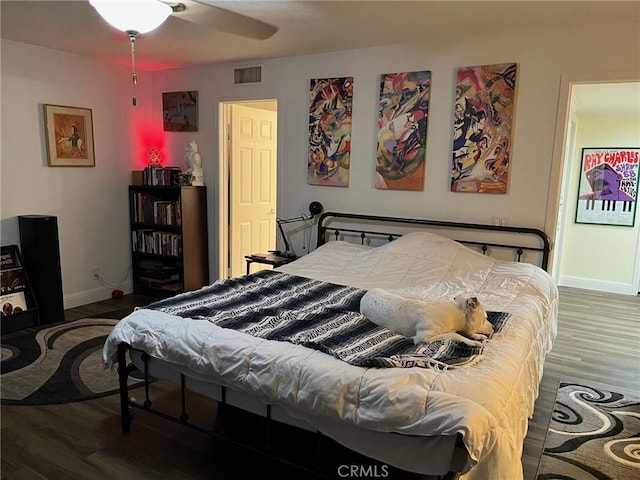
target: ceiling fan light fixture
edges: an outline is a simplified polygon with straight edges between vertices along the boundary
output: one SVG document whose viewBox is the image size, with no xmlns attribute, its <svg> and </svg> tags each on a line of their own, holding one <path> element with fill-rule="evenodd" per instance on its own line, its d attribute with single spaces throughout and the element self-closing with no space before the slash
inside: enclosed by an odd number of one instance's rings
<svg viewBox="0 0 640 480">
<path fill-rule="evenodd" d="M 173 11 L 169 5 L 157 0 L 90 0 L 90 3 L 96 10 L 104 20 L 117 29 L 127 33 L 143 34 L 153 30 L 162 24 Z"/>
</svg>

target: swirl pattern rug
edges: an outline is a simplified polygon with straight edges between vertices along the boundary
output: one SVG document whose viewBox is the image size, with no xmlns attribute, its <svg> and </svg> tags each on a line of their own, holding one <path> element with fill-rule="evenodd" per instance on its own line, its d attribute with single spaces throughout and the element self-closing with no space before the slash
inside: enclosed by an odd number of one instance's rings
<svg viewBox="0 0 640 480">
<path fill-rule="evenodd" d="M 1 403 L 9 405 L 35 405 L 60 404 L 96 398 L 117 393 L 119 389 L 117 372 L 104 369 L 102 361 L 102 347 L 108 335 L 118 320 L 95 318 L 87 318 L 39 328 L 31 328 L 3 335 L 1 343 Z M 133 386 L 140 382 L 134 379 L 129 382 Z"/>
<path fill-rule="evenodd" d="M 537 480 L 634 480 L 640 478 L 640 398 L 634 397 L 583 385 L 568 383 L 560 383 L 538 470 Z"/>
</svg>

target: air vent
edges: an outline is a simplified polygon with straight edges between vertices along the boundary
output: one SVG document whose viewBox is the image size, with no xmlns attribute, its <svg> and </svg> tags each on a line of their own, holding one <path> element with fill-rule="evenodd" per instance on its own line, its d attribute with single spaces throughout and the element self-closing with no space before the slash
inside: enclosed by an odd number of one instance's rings
<svg viewBox="0 0 640 480">
<path fill-rule="evenodd" d="M 235 68 L 234 71 L 234 85 L 245 84 L 257 84 L 261 83 L 261 66 L 253 66 L 249 67 Z"/>
</svg>

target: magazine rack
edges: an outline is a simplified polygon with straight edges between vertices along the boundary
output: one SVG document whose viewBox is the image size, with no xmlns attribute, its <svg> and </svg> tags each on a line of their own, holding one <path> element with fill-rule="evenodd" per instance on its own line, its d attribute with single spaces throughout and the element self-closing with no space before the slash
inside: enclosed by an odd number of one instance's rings
<svg viewBox="0 0 640 480">
<path fill-rule="evenodd" d="M 0 330 L 2 334 L 25 328 L 38 325 L 38 312 L 37 303 L 28 277 L 28 273 L 24 267 L 22 256 L 17 245 L 0 246 Z"/>
</svg>

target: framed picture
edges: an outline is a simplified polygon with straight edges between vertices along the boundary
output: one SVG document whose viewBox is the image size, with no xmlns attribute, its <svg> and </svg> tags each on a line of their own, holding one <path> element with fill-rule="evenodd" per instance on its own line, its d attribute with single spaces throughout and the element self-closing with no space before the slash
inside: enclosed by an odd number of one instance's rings
<svg viewBox="0 0 640 480">
<path fill-rule="evenodd" d="M 92 109 L 55 105 L 44 104 L 44 118 L 48 163 L 49 167 L 95 167 L 92 115 Z"/>
<path fill-rule="evenodd" d="M 164 131 L 181 131 L 194 132 L 198 131 L 198 91 L 187 91 L 185 92 L 166 92 L 162 94 L 163 108 L 163 119 Z"/>
<path fill-rule="evenodd" d="M 456 75 L 456 98 L 454 108 L 454 132 L 450 187 L 451 192 L 467 192 L 507 194 L 509 167 L 511 163 L 511 148 L 516 90 L 517 63 L 500 64 L 458 68 Z"/>
<path fill-rule="evenodd" d="M 378 109 L 378 124 L 375 186 L 380 189 L 423 190 L 424 186 L 427 122 L 430 93 L 431 71 L 419 71 L 387 74 L 381 76 Z"/>
<path fill-rule="evenodd" d="M 350 156 L 351 146 L 352 102 L 354 84 L 353 77 L 313 79 L 310 82 L 309 111 L 309 129 L 307 159 L 307 174 L 308 184 L 343 187 L 348 187 L 349 183 Z"/>
<path fill-rule="evenodd" d="M 634 223 L 638 193 L 638 176 L 639 170 L 640 148 L 583 148 L 577 199 L 576 223 L 625 226 L 633 227 Z"/>
</svg>

